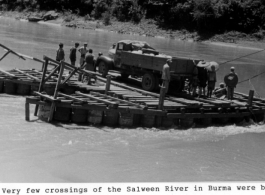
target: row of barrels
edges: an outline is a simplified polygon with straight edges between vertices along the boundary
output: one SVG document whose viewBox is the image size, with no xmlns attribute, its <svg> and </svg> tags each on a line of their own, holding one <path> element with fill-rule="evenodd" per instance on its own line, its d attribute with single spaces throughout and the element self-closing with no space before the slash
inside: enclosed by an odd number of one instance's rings
<svg viewBox="0 0 265 195">
<path fill-rule="evenodd" d="M 30 84 L 20 83 L 14 82 L 11 80 L 0 80 L 0 93 L 4 93 L 12 95 L 33 95 L 34 90 L 35 91 L 38 91 L 39 87 L 39 85 L 37 84 L 34 85 Z M 55 90 L 55 85 L 45 85 L 44 87 L 44 91 L 49 95 L 53 95 Z"/>
<path fill-rule="evenodd" d="M 39 90 L 39 85 L 38 83 L 32 84 L 33 83 L 28 84 L 16 82 L 14 82 L 11 80 L 0 80 L 0 93 L 4 93 L 12 95 L 34 95 L 33 92 Z M 45 84 L 43 88 L 43 92 L 44 91 L 49 95 L 53 96 L 55 91 L 55 84 Z M 71 94 L 75 92 L 75 87 L 67 86 L 66 86 L 59 90 L 66 94 Z"/>
<path fill-rule="evenodd" d="M 106 125 L 112 127 L 118 126 L 127 127 L 139 127 L 137 126 L 145 127 L 149 127 L 149 128 L 157 126 L 156 123 L 156 117 L 158 116 L 152 115 L 145 115 L 128 113 L 124 113 L 113 110 L 108 110 L 104 111 L 98 110 L 89 110 L 72 108 L 60 107 L 55 107 L 53 118 L 54 121 L 65 122 L 70 122 L 80 124 Z M 50 106 L 40 106 L 38 114 L 38 117 L 43 120 L 47 120 L 49 116 L 50 110 Z M 171 119 L 164 117 L 162 119 L 162 127 L 170 127 L 179 123 L 175 119 Z"/>
<path fill-rule="evenodd" d="M 128 113 L 124 113 L 113 110 L 108 110 L 104 111 L 98 110 L 89 110 L 73 108 L 59 107 L 55 107 L 54 115 L 53 116 L 53 120 L 66 123 L 73 122 L 71 123 L 83 124 L 104 125 L 112 127 L 120 126 L 125 127 L 147 127 L 149 128 L 154 127 L 158 127 L 157 120 L 158 122 L 158 116 L 152 115 L 145 115 Z M 162 117 L 159 127 L 169 128 L 173 126 L 178 126 L 181 128 L 188 128 L 192 127 L 195 123 L 202 126 L 210 126 L 214 124 L 225 125 L 231 123 L 235 124 L 247 119 L 246 117 L 234 118 L 205 118 L 197 119 L 189 118 L 177 119 Z M 50 106 L 40 106 L 38 117 L 44 120 L 48 119 L 50 111 Z M 264 119 L 264 113 L 263 115 L 263 121 Z"/>
</svg>

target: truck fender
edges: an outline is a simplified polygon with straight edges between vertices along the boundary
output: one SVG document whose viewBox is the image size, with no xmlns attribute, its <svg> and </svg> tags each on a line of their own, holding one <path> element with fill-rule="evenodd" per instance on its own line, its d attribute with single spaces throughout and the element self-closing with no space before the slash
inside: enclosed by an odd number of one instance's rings
<svg viewBox="0 0 265 195">
<path fill-rule="evenodd" d="M 97 58 L 95 66 L 98 66 L 101 61 L 102 61 L 107 65 L 109 70 L 113 69 L 114 65 L 114 63 L 113 59 L 109 58 L 111 57 L 105 56 L 101 56 Z"/>
</svg>

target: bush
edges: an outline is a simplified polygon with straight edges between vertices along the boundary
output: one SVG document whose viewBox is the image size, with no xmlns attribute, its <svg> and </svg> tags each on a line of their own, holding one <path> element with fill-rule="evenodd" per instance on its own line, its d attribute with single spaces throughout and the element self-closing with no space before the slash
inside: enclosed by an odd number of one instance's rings
<svg viewBox="0 0 265 195">
<path fill-rule="evenodd" d="M 138 5 L 137 1 L 133 1 L 133 3 L 130 8 L 129 11 L 129 15 L 131 15 L 131 20 L 137 23 L 140 22 L 143 17 L 144 14 L 142 10 L 141 6 Z"/>
<path fill-rule="evenodd" d="M 89 21 L 91 19 L 89 14 L 88 14 L 86 15 L 85 15 L 84 19 L 85 21 Z"/>
<path fill-rule="evenodd" d="M 105 13 L 108 9 L 109 7 L 106 1 L 107 0 L 98 0 L 100 1 L 96 1 L 98 2 L 94 4 L 94 9 L 91 14 L 94 18 L 98 19 L 102 17 L 103 13 Z"/>
<path fill-rule="evenodd" d="M 106 25 L 110 25 L 111 24 L 110 20 L 111 22 L 111 12 L 109 11 L 107 11 L 103 13 L 103 24 Z"/>
</svg>

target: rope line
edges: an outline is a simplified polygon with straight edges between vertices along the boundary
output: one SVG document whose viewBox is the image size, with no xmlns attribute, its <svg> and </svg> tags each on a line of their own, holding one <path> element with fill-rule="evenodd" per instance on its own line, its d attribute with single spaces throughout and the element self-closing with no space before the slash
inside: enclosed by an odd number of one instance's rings
<svg viewBox="0 0 265 195">
<path fill-rule="evenodd" d="M 242 81 L 238 82 L 238 84 L 242 83 L 254 78 L 259 76 L 265 73 L 265 71 L 261 73 L 253 76 L 249 78 Z"/>
<path fill-rule="evenodd" d="M 239 57 L 231 60 L 229 60 L 218 65 L 222 65 L 232 61 L 234 61 L 238 59 L 252 55 L 257 54 L 255 53 L 259 53 L 265 50 L 265 49 L 261 49 L 263 50 L 260 50 L 256 52 L 252 53 L 242 56 Z"/>
</svg>

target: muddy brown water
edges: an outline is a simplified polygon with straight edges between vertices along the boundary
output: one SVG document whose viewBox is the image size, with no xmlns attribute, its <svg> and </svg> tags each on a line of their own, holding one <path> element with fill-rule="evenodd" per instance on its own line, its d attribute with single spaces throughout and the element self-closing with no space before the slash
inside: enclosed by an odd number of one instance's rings
<svg viewBox="0 0 265 195">
<path fill-rule="evenodd" d="M 25 122 L 24 117 L 24 107 L 25 99 L 21 97 L 13 97 L 0 93 L 0 104 L 1 112 L 0 117 L 1 131 L 0 148 L 0 182 L 177 182 L 184 181 L 188 182 L 199 181 L 260 181 L 265 180 L 265 141 L 265 126 L 251 123 L 243 123 L 239 125 L 215 126 L 204 128 L 195 126 L 187 130 L 182 130 L 177 127 L 161 130 L 154 128 L 141 128 L 131 129 L 98 127 L 56 123 L 50 124 L 38 120 L 31 115 L 32 122 Z M 106 55 L 109 48 L 113 43 L 123 39 L 134 39 L 146 41 L 163 53 L 175 56 L 204 59 L 221 63 L 257 51 L 254 47 L 244 47 L 217 45 L 205 43 L 197 43 L 119 34 L 108 32 L 66 28 L 54 25 L 31 23 L 4 18 L 0 18 L 0 42 L 18 52 L 43 59 L 43 55 L 55 58 L 56 51 L 59 42 L 64 42 L 67 62 L 71 45 L 75 42 L 88 42 L 88 46 L 93 49 L 95 53 L 102 52 Z M 250 77 L 265 71 L 264 60 L 264 53 L 259 53 L 221 66 L 218 72 L 218 82 L 222 81 L 224 76 L 229 70 L 230 66 L 235 66 L 240 80 L 244 80 Z M 29 60 L 25 62 L 11 55 L 0 62 L 1 68 L 7 70 L 14 68 L 34 68 L 39 69 L 42 65 Z M 251 89 L 255 89 L 259 96 L 265 97 L 264 85 L 265 81 L 265 74 L 252 80 L 238 85 L 237 90 L 246 93 Z M 1 55 L 5 52 L 0 50 Z"/>
</svg>

